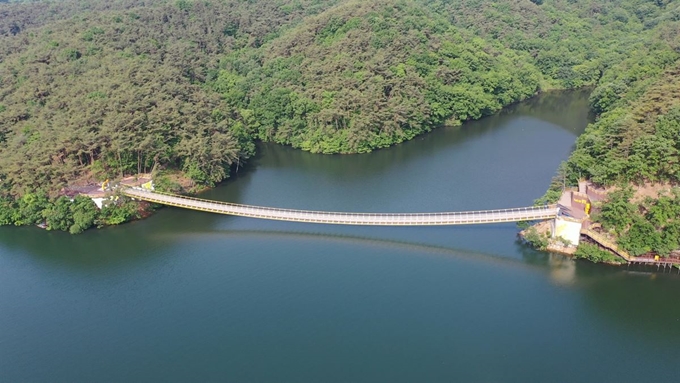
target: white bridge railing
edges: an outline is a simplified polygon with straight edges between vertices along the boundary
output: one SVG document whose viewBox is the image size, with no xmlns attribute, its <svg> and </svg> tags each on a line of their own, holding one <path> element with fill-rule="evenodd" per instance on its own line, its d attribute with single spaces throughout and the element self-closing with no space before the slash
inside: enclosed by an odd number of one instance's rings
<svg viewBox="0 0 680 383">
<path fill-rule="evenodd" d="M 362 213 L 314 211 L 276 208 L 246 205 L 215 201 L 183 196 L 137 188 L 125 188 L 121 192 L 130 197 L 161 204 L 200 211 L 254 218 L 287 221 L 332 224 L 360 225 L 403 226 L 449 225 L 477 224 L 550 219 L 557 215 L 558 209 L 556 205 L 520 208 L 478 211 L 429 213 Z"/>
</svg>

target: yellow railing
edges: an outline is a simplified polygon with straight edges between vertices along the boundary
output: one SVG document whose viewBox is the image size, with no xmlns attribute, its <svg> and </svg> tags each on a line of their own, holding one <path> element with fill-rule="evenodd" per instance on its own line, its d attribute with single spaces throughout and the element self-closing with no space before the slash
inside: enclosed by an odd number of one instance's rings
<svg viewBox="0 0 680 383">
<path fill-rule="evenodd" d="M 614 252 L 619 255 L 627 261 L 631 261 L 632 257 L 625 251 L 619 248 L 618 245 L 606 237 L 592 230 L 583 228 L 581 231 L 581 233 L 589 237 L 604 247 L 608 248 Z"/>
</svg>

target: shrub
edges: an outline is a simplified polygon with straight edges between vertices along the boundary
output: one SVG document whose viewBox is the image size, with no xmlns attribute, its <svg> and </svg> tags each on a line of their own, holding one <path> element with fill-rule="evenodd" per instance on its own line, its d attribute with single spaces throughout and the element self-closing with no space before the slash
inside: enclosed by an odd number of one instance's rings
<svg viewBox="0 0 680 383">
<path fill-rule="evenodd" d="M 549 243 L 549 238 L 547 234 L 540 234 L 535 227 L 530 227 L 525 233 L 524 237 L 525 241 L 529 243 L 534 247 L 541 250 L 546 249 Z"/>
<path fill-rule="evenodd" d="M 609 263 L 625 263 L 625 260 L 613 254 L 608 251 L 600 249 L 597 245 L 590 244 L 586 243 L 581 243 L 578 247 L 574 255 L 575 258 L 582 259 L 586 259 L 596 263 L 604 262 Z"/>
</svg>

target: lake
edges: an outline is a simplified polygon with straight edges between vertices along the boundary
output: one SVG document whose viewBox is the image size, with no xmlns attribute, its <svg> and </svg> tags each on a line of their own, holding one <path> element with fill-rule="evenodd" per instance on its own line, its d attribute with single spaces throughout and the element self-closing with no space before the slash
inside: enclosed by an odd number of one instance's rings
<svg viewBox="0 0 680 383">
<path fill-rule="evenodd" d="M 518 241 L 516 224 L 439 227 L 355 227 L 267 221 L 164 208 L 147 220 L 88 232 L 77 236 L 30 227 L 0 227 L 0 382 L 228 381 L 233 382 L 377 382 L 678 381 L 680 360 L 680 276 L 593 264 L 531 249 Z M 499 114 L 455 128 L 442 128 L 396 147 L 360 155 L 317 155 L 275 145 L 260 145 L 259 154 L 226 183 L 201 195 L 205 198 L 248 204 L 301 209 L 364 212 L 436 212 L 530 206 L 546 190 L 560 162 L 567 158 L 577 137 L 589 122 L 587 91 L 548 93 L 504 110 Z"/>
</svg>

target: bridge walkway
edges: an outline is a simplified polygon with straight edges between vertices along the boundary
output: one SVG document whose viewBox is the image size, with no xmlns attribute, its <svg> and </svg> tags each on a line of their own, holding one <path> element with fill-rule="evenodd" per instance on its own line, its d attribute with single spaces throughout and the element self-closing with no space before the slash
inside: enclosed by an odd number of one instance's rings
<svg viewBox="0 0 680 383">
<path fill-rule="evenodd" d="M 482 224 L 551 219 L 556 216 L 558 210 L 556 205 L 520 208 L 479 211 L 428 213 L 368 213 L 334 212 L 285 209 L 237 204 L 189 197 L 137 188 L 125 188 L 120 191 L 130 197 L 150 202 L 194 210 L 229 215 L 274 220 L 328 224 L 392 226 L 421 226 Z"/>
</svg>

